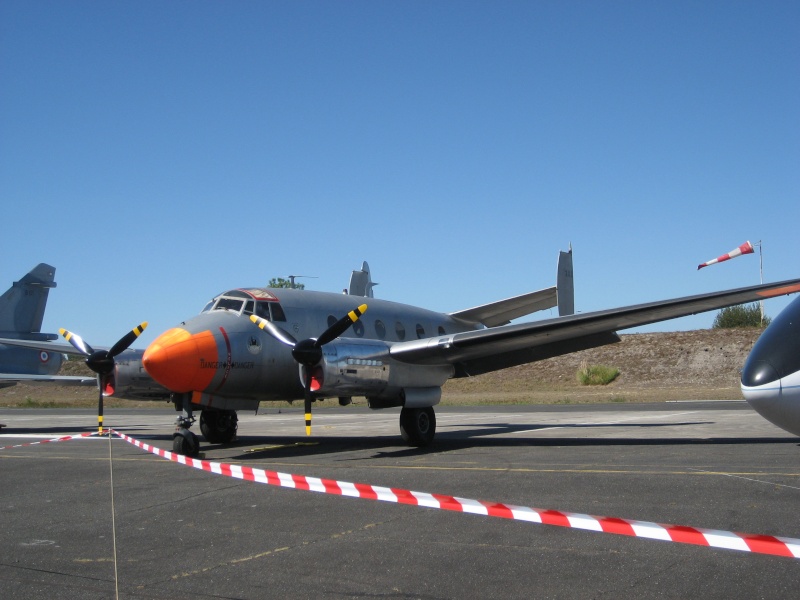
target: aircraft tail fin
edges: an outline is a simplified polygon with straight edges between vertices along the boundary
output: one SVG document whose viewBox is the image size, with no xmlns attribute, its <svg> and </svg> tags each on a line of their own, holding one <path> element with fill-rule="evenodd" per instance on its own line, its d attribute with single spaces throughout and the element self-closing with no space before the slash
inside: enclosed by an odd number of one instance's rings
<svg viewBox="0 0 800 600">
<path fill-rule="evenodd" d="M 1 337 L 46 340 L 57 339 L 57 334 L 40 334 L 49 290 L 57 285 L 54 280 L 55 267 L 41 263 L 14 284 L 0 297 L 0 333 Z"/>
<path fill-rule="evenodd" d="M 573 272 L 572 249 L 571 244 L 568 252 L 560 251 L 559 255 L 557 271 L 557 299 L 559 315 L 564 316 L 574 314 L 574 285 Z"/>
<path fill-rule="evenodd" d="M 350 295 L 366 297 L 373 298 L 373 287 L 379 284 L 372 281 L 368 263 L 364 260 L 361 270 L 352 272 L 347 293 Z"/>
</svg>

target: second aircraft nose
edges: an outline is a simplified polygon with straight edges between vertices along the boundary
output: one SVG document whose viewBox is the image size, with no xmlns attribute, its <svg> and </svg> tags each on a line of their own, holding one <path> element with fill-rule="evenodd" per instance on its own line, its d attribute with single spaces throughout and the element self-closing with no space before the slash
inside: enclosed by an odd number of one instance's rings
<svg viewBox="0 0 800 600">
<path fill-rule="evenodd" d="M 162 334 L 148 346 L 142 358 L 143 366 L 150 376 L 172 392 L 183 393 L 203 390 L 209 386 L 216 371 L 207 365 L 217 362 L 217 346 L 211 330 L 193 334 L 182 328 L 173 328 Z"/>
<path fill-rule="evenodd" d="M 743 368 L 741 382 L 744 387 L 759 387 L 779 380 L 800 371 L 800 297 L 792 301 L 772 322 L 764 331 L 756 342 Z"/>
<path fill-rule="evenodd" d="M 778 371 L 768 361 L 762 360 L 748 360 L 743 369 L 741 375 L 741 382 L 742 386 L 751 387 L 755 387 L 762 386 L 768 383 L 777 382 L 780 378 Z"/>
</svg>

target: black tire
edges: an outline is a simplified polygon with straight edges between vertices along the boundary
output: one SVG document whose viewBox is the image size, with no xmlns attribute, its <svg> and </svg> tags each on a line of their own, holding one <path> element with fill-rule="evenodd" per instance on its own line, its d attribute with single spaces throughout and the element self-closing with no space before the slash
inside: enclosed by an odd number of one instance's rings
<svg viewBox="0 0 800 600">
<path fill-rule="evenodd" d="M 238 417 L 236 412 L 232 410 L 212 410 L 206 409 L 201 411 L 200 420 L 200 430 L 207 442 L 214 444 L 226 444 L 231 442 L 235 439 L 238 427 Z"/>
<path fill-rule="evenodd" d="M 186 434 L 176 433 L 173 436 L 173 451 L 174 453 L 192 457 L 196 456 L 199 452 L 199 441 L 196 435 L 190 431 L 186 431 Z"/>
<path fill-rule="evenodd" d="M 420 447 L 427 446 L 433 441 L 436 428 L 436 421 L 434 409 L 430 407 L 422 408 L 402 408 L 400 416 L 400 430 L 403 440 L 410 445 Z"/>
</svg>

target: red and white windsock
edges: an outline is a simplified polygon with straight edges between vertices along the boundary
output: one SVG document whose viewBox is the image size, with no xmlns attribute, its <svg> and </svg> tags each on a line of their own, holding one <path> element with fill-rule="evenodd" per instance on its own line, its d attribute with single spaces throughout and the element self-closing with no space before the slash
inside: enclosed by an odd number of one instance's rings
<svg viewBox="0 0 800 600">
<path fill-rule="evenodd" d="M 748 241 L 745 242 L 737 248 L 728 253 L 698 265 L 698 269 L 721 262 L 746 254 L 754 253 L 753 245 Z"/>
</svg>

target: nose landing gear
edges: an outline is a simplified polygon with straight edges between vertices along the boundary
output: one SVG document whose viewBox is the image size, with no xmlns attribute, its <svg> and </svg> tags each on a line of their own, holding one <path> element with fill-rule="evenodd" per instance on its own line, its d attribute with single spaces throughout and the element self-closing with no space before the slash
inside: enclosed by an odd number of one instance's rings
<svg viewBox="0 0 800 600">
<path fill-rule="evenodd" d="M 198 456 L 199 452 L 199 441 L 197 436 L 189 429 L 196 419 L 193 415 L 193 411 L 191 401 L 191 396 L 188 394 L 173 395 L 173 402 L 177 410 L 180 404 L 181 409 L 181 413 L 176 419 L 176 429 L 173 435 L 173 451 L 174 453 L 192 457 Z"/>
<path fill-rule="evenodd" d="M 195 458 L 199 453 L 200 444 L 199 439 L 190 429 L 197 419 L 193 414 L 193 407 L 190 394 L 175 394 L 172 399 L 176 409 L 181 411 L 176 420 L 176 427 L 173 436 L 173 452 Z M 238 427 L 238 417 L 236 411 L 220 409 L 202 408 L 199 421 L 201 433 L 210 444 L 226 444 L 235 440 Z"/>
</svg>

